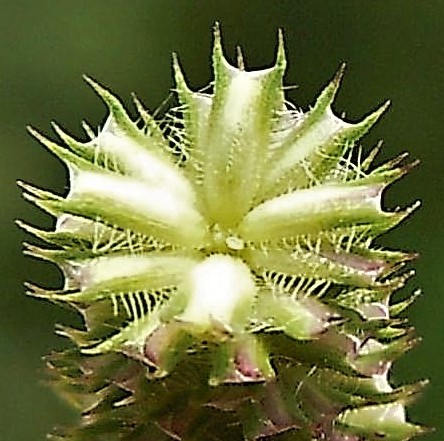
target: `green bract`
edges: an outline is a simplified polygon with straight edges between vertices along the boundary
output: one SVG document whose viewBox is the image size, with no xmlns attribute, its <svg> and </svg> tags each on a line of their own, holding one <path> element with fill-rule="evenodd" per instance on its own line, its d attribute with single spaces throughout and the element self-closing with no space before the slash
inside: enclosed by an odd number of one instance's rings
<svg viewBox="0 0 444 441">
<path fill-rule="evenodd" d="M 78 427 L 57 432 L 56 438 L 84 441 L 235 440 L 263 439 L 348 441 L 407 440 L 424 430 L 406 421 L 404 407 L 424 383 L 393 389 L 387 376 L 392 362 L 416 343 L 412 331 L 398 315 L 411 301 L 393 301 L 393 293 L 403 287 L 411 272 L 402 269 L 414 254 L 378 248 L 373 239 L 402 222 L 419 204 L 402 210 L 384 211 L 380 201 L 386 187 L 406 173 L 414 164 L 402 165 L 403 156 L 378 167 L 371 166 L 376 150 L 363 160 L 358 142 L 385 111 L 387 103 L 357 123 L 345 122 L 330 109 L 343 73 L 343 66 L 306 113 L 285 102 L 283 84 L 286 62 L 281 34 L 273 67 L 251 72 L 231 66 L 224 57 L 219 32 L 216 27 L 213 55 L 214 78 L 212 93 L 190 91 L 178 62 L 174 57 L 176 89 L 180 105 L 168 114 L 165 125 L 157 123 L 135 98 L 139 119 L 133 122 L 118 99 L 89 77 L 85 79 L 109 107 L 109 117 L 97 135 L 88 127 L 89 142 L 74 140 L 57 125 L 53 126 L 65 145 L 54 144 L 31 128 L 31 133 L 68 166 L 70 181 L 69 193 L 62 197 L 20 182 L 26 199 L 58 218 L 54 231 L 43 231 L 20 222 L 23 228 L 51 246 L 27 245 L 26 253 L 57 263 L 66 277 L 63 289 L 50 291 L 28 284 L 30 294 L 74 306 L 84 316 L 84 331 L 61 327 L 58 332 L 74 340 L 76 348 L 47 358 L 57 389 L 83 412 Z"/>
</svg>

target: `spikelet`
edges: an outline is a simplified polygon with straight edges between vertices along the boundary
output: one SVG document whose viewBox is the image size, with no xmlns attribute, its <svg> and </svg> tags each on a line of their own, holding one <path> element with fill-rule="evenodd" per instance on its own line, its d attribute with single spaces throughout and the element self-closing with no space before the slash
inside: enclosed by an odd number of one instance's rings
<svg viewBox="0 0 444 441">
<path fill-rule="evenodd" d="M 57 332 L 75 342 L 73 349 L 48 356 L 47 361 L 56 389 L 80 410 L 81 422 L 71 429 L 57 430 L 53 439 L 80 441 L 246 440 L 405 441 L 425 430 L 407 421 L 404 409 L 426 382 L 394 388 L 388 379 L 391 364 L 417 342 L 414 332 L 399 315 L 413 299 L 397 301 L 395 296 L 412 274 L 404 265 L 416 256 L 412 253 L 379 248 L 373 240 L 403 221 L 418 205 L 386 212 L 380 204 L 385 189 L 413 168 L 402 156 L 375 168 L 372 164 L 376 150 L 363 160 L 359 141 L 385 112 L 388 102 L 355 124 L 336 117 L 331 107 L 344 72 L 343 65 L 307 112 L 298 111 L 284 99 L 283 80 L 286 64 L 283 36 L 279 34 L 276 61 L 272 67 L 252 72 L 230 65 L 224 57 L 220 34 L 216 26 L 212 59 L 214 74 L 212 93 L 190 91 L 176 55 L 173 64 L 179 106 L 171 110 L 163 124 L 156 121 L 135 97 L 139 120 L 133 121 L 119 100 L 95 80 L 84 78 L 109 108 L 107 120 L 97 135 L 87 126 L 88 142 L 77 141 L 54 124 L 63 146 L 30 129 L 32 135 L 67 165 L 70 185 L 68 195 L 57 195 L 20 181 L 26 199 L 57 218 L 55 231 L 44 231 L 19 221 L 19 225 L 40 240 L 40 245 L 26 244 L 25 253 L 58 264 L 66 279 L 60 290 L 50 290 L 27 284 L 30 295 L 74 307 L 84 318 L 84 330 L 59 327 Z"/>
</svg>

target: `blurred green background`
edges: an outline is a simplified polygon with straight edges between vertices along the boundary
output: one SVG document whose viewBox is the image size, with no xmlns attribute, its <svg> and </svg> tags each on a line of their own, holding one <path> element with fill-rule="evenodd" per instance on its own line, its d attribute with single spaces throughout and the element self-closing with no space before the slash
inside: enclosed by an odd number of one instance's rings
<svg viewBox="0 0 444 441">
<path fill-rule="evenodd" d="M 31 124 L 51 134 L 49 122 L 55 119 L 75 135 L 82 136 L 80 122 L 84 117 L 96 127 L 104 121 L 105 107 L 81 81 L 81 74 L 88 73 L 110 87 L 129 104 L 130 91 L 136 91 L 150 109 L 158 107 L 172 88 L 170 53 L 177 50 L 192 87 L 201 88 L 210 80 L 209 58 L 212 22 L 220 20 L 228 54 L 233 57 L 235 45 L 242 44 L 248 67 L 263 67 L 273 61 L 277 27 L 285 29 L 289 63 L 286 84 L 299 86 L 288 92 L 292 101 L 306 108 L 343 60 L 349 65 L 334 109 L 354 121 L 389 97 L 393 103 L 392 108 L 362 144 L 368 147 L 384 137 L 385 148 L 380 160 L 408 150 L 423 162 L 420 168 L 388 191 L 386 205 L 405 204 L 418 197 L 423 200 L 423 208 L 401 228 L 384 238 L 384 243 L 421 252 L 416 278 L 410 282 L 407 291 L 421 286 L 425 293 L 408 314 L 425 341 L 397 364 L 392 379 L 394 383 L 429 377 L 432 383 L 418 402 L 410 408 L 411 418 L 439 429 L 425 439 L 442 439 L 444 395 L 444 368 L 443 237 L 444 145 L 443 103 L 444 99 L 444 2 L 440 0 L 405 0 L 363 1 L 351 0 L 223 1 L 201 0 L 78 0 L 74 1 L 36 0 L 0 0 L 0 60 L 1 272 L 3 276 L 0 310 L 0 439 L 7 441 L 40 441 L 53 424 L 69 421 L 74 415 L 42 382 L 42 355 L 67 343 L 53 334 L 55 322 L 74 323 L 76 318 L 62 309 L 24 296 L 22 284 L 25 279 L 56 287 L 60 281 L 57 269 L 21 256 L 21 242 L 25 237 L 13 224 L 14 218 L 22 218 L 45 227 L 51 227 L 51 220 L 22 201 L 14 180 L 18 178 L 61 192 L 67 187 L 64 167 L 26 134 L 24 125 Z"/>
</svg>

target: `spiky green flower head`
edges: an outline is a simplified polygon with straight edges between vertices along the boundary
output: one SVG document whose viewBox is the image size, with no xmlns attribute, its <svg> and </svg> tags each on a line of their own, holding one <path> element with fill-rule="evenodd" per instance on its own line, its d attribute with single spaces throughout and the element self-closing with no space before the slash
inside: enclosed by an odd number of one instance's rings
<svg viewBox="0 0 444 441">
<path fill-rule="evenodd" d="M 331 108 L 343 71 L 343 66 L 321 93 L 310 110 L 303 113 L 284 99 L 283 77 L 286 65 L 283 40 L 280 34 L 275 64 L 271 68 L 247 72 L 240 57 L 236 68 L 224 58 L 219 31 L 216 26 L 212 59 L 214 71 L 211 93 L 190 91 L 176 57 L 173 64 L 179 106 L 158 123 L 135 98 L 139 118 L 134 122 L 116 97 L 89 77 L 85 79 L 108 106 L 109 116 L 98 134 L 86 127 L 90 141 L 76 141 L 55 124 L 64 147 L 31 130 L 32 134 L 65 163 L 69 171 L 70 191 L 62 197 L 20 182 L 26 198 L 57 218 L 55 231 L 43 231 L 20 222 L 20 226 L 51 246 L 27 245 L 27 253 L 56 263 L 65 275 L 65 286 L 57 291 L 29 285 L 30 294 L 77 308 L 84 318 L 84 330 L 60 327 L 58 332 L 73 339 L 76 348 L 47 358 L 57 389 L 82 411 L 82 418 L 77 427 L 59 432 L 56 438 L 83 441 L 252 440 L 403 441 L 421 433 L 423 429 L 406 421 L 405 406 L 425 383 L 393 388 L 388 377 L 392 362 L 416 343 L 412 331 L 399 315 L 413 300 L 396 301 L 393 297 L 412 273 L 402 268 L 414 255 L 375 246 L 374 239 L 400 223 L 419 205 L 387 212 L 380 207 L 384 189 L 411 169 L 412 164 L 403 165 L 404 156 L 373 168 L 374 150 L 364 159 L 358 142 L 385 111 L 387 103 L 357 123 L 347 122 L 335 115 Z"/>
</svg>

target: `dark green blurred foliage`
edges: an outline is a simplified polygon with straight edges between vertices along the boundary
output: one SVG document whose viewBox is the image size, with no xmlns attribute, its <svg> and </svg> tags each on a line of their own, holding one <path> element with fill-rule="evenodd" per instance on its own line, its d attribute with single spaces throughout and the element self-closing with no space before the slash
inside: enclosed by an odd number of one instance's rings
<svg viewBox="0 0 444 441">
<path fill-rule="evenodd" d="M 437 432 L 423 439 L 437 440 L 442 438 L 444 398 L 444 357 L 442 347 L 444 305 L 442 298 L 444 247 L 442 193 L 444 188 L 443 119 L 444 85 L 444 3 L 439 0 L 391 0 L 367 2 L 352 0 L 223 0 L 164 0 L 100 1 L 0 0 L 0 55 L 1 241 L 0 266 L 3 277 L 0 311 L 0 349 L 2 363 L 0 369 L 0 438 L 9 441 L 36 441 L 45 439 L 45 434 L 53 425 L 73 419 L 73 414 L 42 382 L 44 365 L 41 356 L 68 343 L 52 334 L 56 322 L 73 323 L 78 319 L 70 312 L 24 296 L 22 282 L 31 279 L 47 286 L 61 284 L 56 268 L 21 257 L 21 242 L 25 237 L 13 224 L 14 218 L 24 218 L 41 226 L 51 226 L 51 220 L 21 200 L 15 181 L 19 178 L 63 192 L 66 185 L 66 174 L 62 165 L 26 134 L 25 125 L 29 123 L 50 134 L 50 121 L 55 119 L 71 132 L 83 137 L 79 123 L 84 117 L 95 127 L 103 122 L 105 109 L 98 99 L 81 81 L 81 73 L 88 73 L 109 87 L 129 104 L 131 91 L 136 91 L 149 108 L 156 109 L 168 95 L 172 84 L 169 53 L 177 51 L 193 88 L 204 86 L 210 78 L 209 59 L 212 23 L 220 20 L 228 54 L 234 54 L 237 43 L 243 45 L 247 66 L 262 67 L 272 62 L 278 26 L 285 30 L 289 64 L 286 84 L 298 86 L 288 92 L 290 99 L 305 109 L 343 60 L 349 67 L 334 109 L 339 113 L 346 111 L 346 117 L 354 121 L 387 98 L 392 99 L 393 107 L 363 143 L 368 148 L 384 137 L 385 142 L 381 160 L 407 150 L 422 161 L 421 167 L 389 191 L 385 199 L 388 206 L 418 198 L 424 200 L 423 208 L 401 228 L 384 238 L 385 245 L 420 251 L 421 257 L 416 264 L 418 275 L 407 287 L 411 290 L 421 286 L 425 293 L 408 313 L 424 342 L 396 365 L 392 381 L 396 384 L 430 376 L 432 382 L 422 399 L 410 409 L 411 419 L 437 428 Z"/>
</svg>

